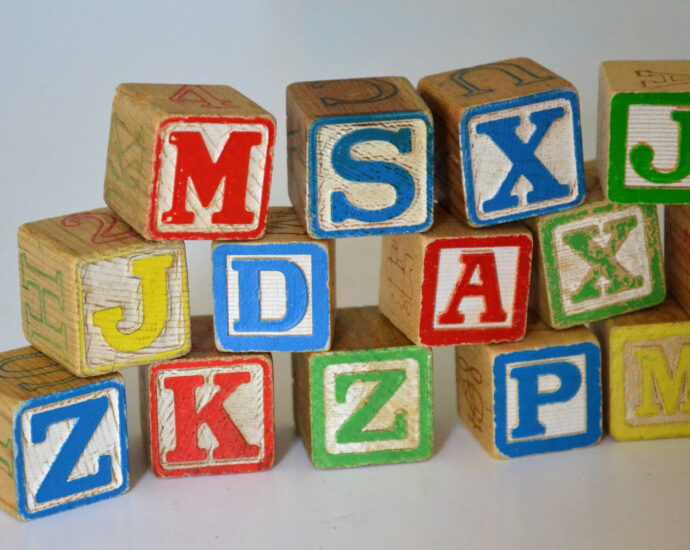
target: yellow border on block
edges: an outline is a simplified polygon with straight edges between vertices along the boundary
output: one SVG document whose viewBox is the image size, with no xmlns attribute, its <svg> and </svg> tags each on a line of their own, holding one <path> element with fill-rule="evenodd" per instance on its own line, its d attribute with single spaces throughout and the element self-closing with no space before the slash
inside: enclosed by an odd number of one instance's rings
<svg viewBox="0 0 690 550">
<path fill-rule="evenodd" d="M 85 349 L 82 288 L 80 269 L 83 263 L 92 263 L 117 257 L 144 252 L 145 249 L 137 248 L 104 256 L 84 262 L 78 262 L 76 266 L 76 275 L 78 291 L 79 335 L 80 361 L 80 372 L 84 375 L 96 375 L 111 372 L 117 369 L 149 363 L 159 360 L 169 359 L 179 357 L 189 352 L 191 348 L 189 302 L 187 278 L 188 277 L 186 257 L 186 251 L 183 246 L 178 252 L 182 267 L 182 298 L 184 313 L 185 329 L 184 327 L 185 340 L 179 348 L 150 355 L 145 355 L 138 359 L 109 364 L 93 369 L 86 364 Z M 163 251 L 167 249 L 162 247 L 156 250 Z M 173 255 L 177 252 L 172 246 Z"/>
<path fill-rule="evenodd" d="M 677 421 L 658 424 L 639 426 L 632 426 L 626 423 L 625 383 L 623 357 L 623 347 L 626 342 L 657 340 L 682 336 L 690 337 L 690 321 L 615 327 L 611 332 L 609 340 L 609 408 L 608 415 L 610 435 L 615 439 L 623 441 L 683 437 L 690 436 L 690 421 L 684 422 Z"/>
</svg>

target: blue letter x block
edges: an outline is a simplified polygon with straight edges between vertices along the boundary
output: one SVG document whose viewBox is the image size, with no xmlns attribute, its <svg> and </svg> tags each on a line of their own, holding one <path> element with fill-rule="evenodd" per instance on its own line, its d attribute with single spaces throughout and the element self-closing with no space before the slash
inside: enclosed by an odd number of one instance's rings
<svg viewBox="0 0 690 550">
<path fill-rule="evenodd" d="M 467 108 L 460 122 L 460 143 L 465 193 L 469 221 L 474 225 L 490 225 L 517 220 L 569 208 L 581 202 L 584 197 L 584 175 L 581 140 L 579 105 L 576 93 L 571 90 L 557 89 L 550 91 Z"/>
</svg>

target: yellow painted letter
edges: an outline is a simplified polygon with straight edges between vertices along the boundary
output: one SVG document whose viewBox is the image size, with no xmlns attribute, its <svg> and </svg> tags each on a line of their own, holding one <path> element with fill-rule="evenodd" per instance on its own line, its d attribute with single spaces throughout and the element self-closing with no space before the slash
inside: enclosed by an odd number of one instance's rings
<svg viewBox="0 0 690 550">
<path fill-rule="evenodd" d="M 678 363 L 674 371 L 670 372 L 667 359 L 660 347 L 637 349 L 634 356 L 641 362 L 641 383 L 642 403 L 636 410 L 637 416 L 646 417 L 659 415 L 662 411 L 655 398 L 655 387 L 663 405 L 665 415 L 671 415 L 677 412 L 683 389 L 685 389 L 685 399 L 679 412 L 690 413 L 690 390 L 688 373 L 690 369 L 690 347 L 684 347 L 679 354 Z"/>
<path fill-rule="evenodd" d="M 132 262 L 132 274 L 140 279 L 142 316 L 143 320 L 141 326 L 133 332 L 123 334 L 116 325 L 123 319 L 123 308 L 119 306 L 98 311 L 93 313 L 93 324 L 100 329 L 104 339 L 112 347 L 120 351 L 131 352 L 140 350 L 152 344 L 161 333 L 166 324 L 168 307 L 166 271 L 172 264 L 172 254 L 166 254 L 137 259 Z"/>
</svg>

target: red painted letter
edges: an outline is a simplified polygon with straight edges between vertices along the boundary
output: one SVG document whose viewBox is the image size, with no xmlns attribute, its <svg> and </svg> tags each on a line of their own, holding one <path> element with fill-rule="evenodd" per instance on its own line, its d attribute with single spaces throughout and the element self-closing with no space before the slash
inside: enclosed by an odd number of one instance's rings
<svg viewBox="0 0 690 550">
<path fill-rule="evenodd" d="M 162 223 L 181 224 L 189 224 L 194 222 L 194 213 L 186 210 L 188 179 L 192 183 L 202 206 L 208 207 L 220 185 L 224 185 L 222 209 L 212 214 L 211 222 L 221 224 L 248 224 L 252 222 L 254 214 L 248 211 L 245 205 L 251 148 L 261 144 L 262 138 L 260 132 L 232 132 L 216 162 L 212 161 L 207 148 L 199 132 L 172 132 L 169 139 L 177 149 L 177 157 L 172 204 L 171 209 L 162 215 Z"/>
<path fill-rule="evenodd" d="M 464 266 L 464 270 L 445 311 L 439 315 L 438 322 L 444 324 L 459 324 L 464 322 L 464 315 L 458 310 L 463 299 L 468 296 L 479 296 L 483 298 L 485 306 L 479 318 L 480 322 L 503 322 L 508 317 L 502 307 L 494 254 L 490 252 L 481 252 L 479 253 L 465 253 L 461 255 L 460 261 Z M 477 269 L 480 280 L 479 284 L 470 282 Z"/>
<path fill-rule="evenodd" d="M 200 375 L 171 377 L 165 380 L 164 386 L 174 392 L 176 448 L 165 455 L 168 462 L 184 462 L 207 460 L 207 451 L 198 447 L 197 433 L 201 424 L 206 424 L 213 433 L 219 445 L 213 450 L 213 459 L 224 459 L 256 457 L 259 453 L 259 447 L 248 443 L 223 407 L 223 403 L 237 387 L 250 381 L 250 374 L 246 372 L 236 372 L 232 373 L 217 373 L 212 380 L 220 389 L 202 409 L 196 412 L 196 390 L 204 381 L 204 377 Z"/>
</svg>

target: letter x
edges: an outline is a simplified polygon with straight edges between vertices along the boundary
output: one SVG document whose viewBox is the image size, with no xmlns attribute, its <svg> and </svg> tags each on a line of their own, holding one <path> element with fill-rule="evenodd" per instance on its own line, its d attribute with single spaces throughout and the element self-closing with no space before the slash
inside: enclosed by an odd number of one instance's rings
<svg viewBox="0 0 690 550">
<path fill-rule="evenodd" d="M 571 231 L 563 235 L 563 242 L 574 250 L 586 261 L 590 264 L 590 269 L 576 293 L 572 297 L 572 302 L 578 303 L 601 296 L 601 285 L 599 281 L 603 276 L 608 282 L 605 294 L 610 295 L 625 290 L 639 288 L 644 282 L 643 276 L 634 276 L 616 260 L 615 256 L 620 249 L 630 233 L 637 225 L 637 219 L 632 217 L 607 222 L 604 226 L 604 232 L 610 236 L 605 246 L 599 246 L 594 240 L 601 232 L 596 225 L 589 226 Z"/>
<path fill-rule="evenodd" d="M 478 134 L 488 135 L 513 164 L 494 197 L 483 202 L 484 212 L 492 212 L 518 206 L 518 197 L 512 194 L 513 188 L 522 175 L 531 183 L 532 188 L 526 195 L 527 202 L 532 203 L 565 197 L 571 192 L 569 186 L 558 181 L 535 154 L 536 150 L 553 123 L 564 116 L 565 112 L 562 106 L 531 113 L 528 120 L 536 127 L 526 143 L 515 133 L 521 122 L 520 115 L 477 124 L 476 130 Z"/>
</svg>

